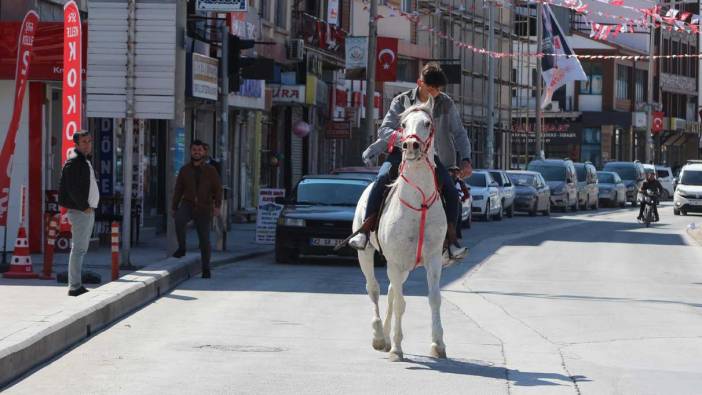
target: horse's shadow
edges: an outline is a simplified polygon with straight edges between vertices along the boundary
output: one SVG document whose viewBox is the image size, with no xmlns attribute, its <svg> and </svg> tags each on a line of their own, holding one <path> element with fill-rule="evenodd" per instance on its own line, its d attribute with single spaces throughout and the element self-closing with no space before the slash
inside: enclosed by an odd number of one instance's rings
<svg viewBox="0 0 702 395">
<path fill-rule="evenodd" d="M 430 370 L 444 373 L 507 380 L 511 385 L 520 386 L 552 386 L 571 385 L 575 382 L 586 382 L 591 380 L 584 376 L 568 376 L 556 373 L 536 372 L 521 371 L 517 369 L 511 369 L 498 366 L 494 366 L 488 362 L 476 360 L 446 359 L 439 359 L 423 356 L 405 354 L 405 362 L 412 365 L 406 368 L 409 370 Z"/>
</svg>

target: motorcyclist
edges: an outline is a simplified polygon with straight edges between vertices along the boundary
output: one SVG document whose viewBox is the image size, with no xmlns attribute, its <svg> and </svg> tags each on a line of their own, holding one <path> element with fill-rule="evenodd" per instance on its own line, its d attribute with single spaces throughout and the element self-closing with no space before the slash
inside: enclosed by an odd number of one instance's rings
<svg viewBox="0 0 702 395">
<path fill-rule="evenodd" d="M 657 179 L 655 173 L 647 173 L 646 179 L 640 188 L 639 192 L 646 195 L 646 191 L 650 189 L 655 191 L 656 196 L 660 196 L 662 192 L 663 188 L 659 181 Z M 642 199 L 640 207 L 640 211 L 637 220 L 643 220 L 643 215 L 646 204 L 644 200 Z M 653 207 L 654 216 L 654 220 L 656 223 L 659 219 L 659 217 L 657 209 L 657 205 L 654 204 Z"/>
</svg>

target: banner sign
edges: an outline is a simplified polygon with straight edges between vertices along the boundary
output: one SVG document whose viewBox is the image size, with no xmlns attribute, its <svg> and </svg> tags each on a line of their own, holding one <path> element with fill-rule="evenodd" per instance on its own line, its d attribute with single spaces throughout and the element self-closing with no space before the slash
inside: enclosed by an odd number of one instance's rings
<svg viewBox="0 0 702 395">
<path fill-rule="evenodd" d="M 64 7 L 64 11 L 63 78 L 62 90 L 63 98 L 62 104 L 63 120 L 62 127 L 61 164 L 65 163 L 74 150 L 73 136 L 76 132 L 81 130 L 82 112 L 82 92 L 81 88 L 82 82 L 81 76 L 82 62 L 82 27 L 80 21 L 80 16 L 78 8 L 74 0 L 70 0 Z M 62 209 L 60 224 L 61 231 L 68 231 L 69 225 L 65 209 Z"/>
<path fill-rule="evenodd" d="M 196 53 L 192 53 L 192 97 L 207 99 L 215 101 L 218 99 L 218 59 L 213 58 Z"/>
<path fill-rule="evenodd" d="M 350 139 L 352 135 L 351 121 L 330 121 L 326 127 L 325 134 L 325 138 L 330 139 Z"/>
<path fill-rule="evenodd" d="M 99 177 L 99 190 L 102 195 L 110 196 L 114 194 L 114 136 L 113 119 L 109 118 L 101 118 L 97 120 L 99 131 L 99 150 L 100 154 Z"/>
<path fill-rule="evenodd" d="M 262 188 L 259 192 L 256 227 L 256 244 L 274 244 L 275 240 L 277 220 L 284 207 L 285 206 L 275 203 L 276 197 L 285 197 L 285 189 L 274 189 Z"/>
<path fill-rule="evenodd" d="M 664 118 L 665 114 L 662 112 L 653 112 L 652 117 L 652 125 L 651 130 L 653 133 L 657 133 L 663 131 L 664 129 Z"/>
<path fill-rule="evenodd" d="M 368 37 L 350 37 L 346 37 L 345 46 L 346 58 L 345 69 L 365 69 L 367 65 Z"/>
<path fill-rule="evenodd" d="M 397 68 L 398 38 L 381 37 L 377 37 L 377 44 L 376 67 L 376 81 L 396 81 L 397 77 Z"/>
<path fill-rule="evenodd" d="M 39 18 L 38 14 L 34 11 L 30 11 L 25 15 L 20 32 L 16 64 L 15 81 L 15 93 L 12 116 L 0 154 L 0 226 L 6 226 L 9 203 L 9 196 L 11 184 L 12 160 L 15 149 L 15 143 L 20 121 L 32 53 L 35 33 L 38 26 Z"/>
<path fill-rule="evenodd" d="M 197 10 L 202 11 L 229 12 L 241 11 L 246 12 L 248 9 L 247 4 L 247 0 L 197 0 Z"/>
<path fill-rule="evenodd" d="M 328 5 L 327 22 L 330 24 L 334 25 L 338 25 L 339 4 L 339 0 L 328 0 Z"/>
</svg>

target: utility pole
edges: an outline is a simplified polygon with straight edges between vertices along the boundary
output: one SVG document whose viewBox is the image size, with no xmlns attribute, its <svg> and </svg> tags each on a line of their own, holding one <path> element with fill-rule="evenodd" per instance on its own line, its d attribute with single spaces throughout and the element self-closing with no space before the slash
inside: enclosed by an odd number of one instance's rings
<svg viewBox="0 0 702 395">
<path fill-rule="evenodd" d="M 536 135 L 535 141 L 536 145 L 535 158 L 543 159 L 542 117 L 542 111 L 541 107 L 542 97 L 542 87 L 543 83 L 542 78 L 542 61 L 540 57 L 536 57 L 537 65 L 536 92 L 535 123 L 535 131 Z M 541 1 L 538 1 L 536 6 L 537 12 L 536 25 L 537 35 L 537 53 L 541 55 L 543 48 L 543 6 Z"/>
<path fill-rule="evenodd" d="M 649 57 L 648 64 L 647 87 L 647 110 L 648 108 L 647 121 L 645 161 L 647 163 L 652 163 L 654 155 L 654 144 L 652 134 L 653 110 L 653 83 L 654 63 L 653 54 L 654 56 L 655 38 L 654 20 L 650 16 L 649 35 Z M 634 76 L 636 73 L 634 69 Z"/>
<path fill-rule="evenodd" d="M 126 117 L 124 125 L 124 135 L 125 141 L 123 155 L 123 193 L 122 228 L 121 267 L 126 268 L 131 267 L 130 257 L 131 237 L 131 206 L 133 175 L 133 155 L 134 133 L 134 78 L 135 46 L 136 0 L 128 0 L 128 16 L 127 57 L 126 94 Z"/>
<path fill-rule="evenodd" d="M 220 66 L 221 74 L 220 105 L 221 106 L 220 113 L 220 152 L 224 153 L 220 159 L 224 186 L 226 187 L 230 179 L 228 155 L 229 147 L 229 128 L 228 113 L 229 107 L 228 103 L 229 91 L 229 77 L 228 73 L 229 67 L 229 29 L 226 22 L 223 22 L 221 26 L 221 62 Z M 224 227 L 220 229 L 221 233 L 217 239 L 220 244 L 222 251 L 226 250 L 226 230 L 227 224 L 225 218 Z M 223 209 L 220 215 L 227 215 L 226 210 L 227 205 L 224 199 L 225 203 Z M 226 195 L 226 189 L 224 189 L 224 198 L 228 198 Z"/>
<path fill-rule="evenodd" d="M 180 132 L 184 137 L 185 119 L 185 89 L 186 57 L 185 44 L 184 40 L 186 31 L 187 11 L 187 2 L 179 1 L 176 4 L 176 48 L 175 52 L 176 56 L 175 67 L 174 118 L 170 123 L 168 132 L 167 147 L 175 147 L 176 144 L 185 143 L 184 141 L 178 142 L 177 137 Z M 174 160 L 175 150 L 171 149 L 166 155 L 167 174 L 166 179 L 166 205 L 167 257 L 176 250 L 177 246 L 173 213 L 171 209 L 176 173 L 179 169 L 175 168 L 175 164 Z"/>
<path fill-rule="evenodd" d="M 488 58 L 488 74 L 487 111 L 487 123 L 486 154 L 484 160 L 484 167 L 488 169 L 492 169 L 494 165 L 494 145 L 495 139 L 494 126 L 495 86 L 494 82 L 495 76 L 495 58 L 491 55 L 494 50 L 494 4 L 491 2 L 487 2 L 488 8 L 488 51 L 490 51 Z"/>
<path fill-rule="evenodd" d="M 369 21 L 368 44 L 367 64 L 366 73 L 366 109 L 365 118 L 366 124 L 363 145 L 369 144 L 374 138 L 375 121 L 373 116 L 374 114 L 374 108 L 376 64 L 377 26 L 378 0 L 370 0 L 370 16 Z"/>
</svg>

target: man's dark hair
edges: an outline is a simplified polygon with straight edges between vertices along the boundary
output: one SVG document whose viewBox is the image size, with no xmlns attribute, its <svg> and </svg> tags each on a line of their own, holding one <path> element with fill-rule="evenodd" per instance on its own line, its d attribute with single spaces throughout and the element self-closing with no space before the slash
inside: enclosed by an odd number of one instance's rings
<svg viewBox="0 0 702 395">
<path fill-rule="evenodd" d="M 202 140 L 196 139 L 191 142 L 190 147 L 196 146 L 200 146 L 204 148 L 206 147 L 206 145 Z"/>
<path fill-rule="evenodd" d="M 82 130 L 75 132 L 73 136 L 73 142 L 77 145 L 79 142 L 81 137 L 85 136 L 89 136 L 90 134 L 91 133 L 86 130 Z"/>
<path fill-rule="evenodd" d="M 447 86 L 448 80 L 445 74 L 438 63 L 434 62 L 429 62 L 422 68 L 421 75 L 421 80 L 427 85 L 435 87 L 442 87 Z"/>
</svg>

